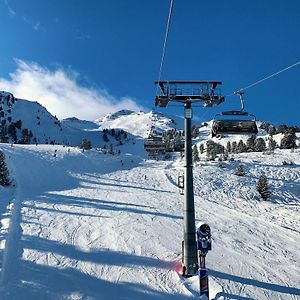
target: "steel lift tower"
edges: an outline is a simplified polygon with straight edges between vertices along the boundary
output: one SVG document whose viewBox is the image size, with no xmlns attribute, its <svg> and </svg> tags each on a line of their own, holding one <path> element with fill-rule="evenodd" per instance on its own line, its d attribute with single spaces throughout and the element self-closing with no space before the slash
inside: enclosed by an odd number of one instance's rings
<svg viewBox="0 0 300 300">
<path fill-rule="evenodd" d="M 195 227 L 195 213 L 194 200 L 193 177 L 192 144 L 191 127 L 192 129 L 192 103 L 199 106 L 200 102 L 205 107 L 211 107 L 220 104 L 225 101 L 223 96 L 221 96 L 217 86 L 223 84 L 218 81 L 155 81 L 160 90 L 160 95 L 157 95 L 155 99 L 155 106 L 163 107 L 167 107 L 170 102 L 175 102 L 183 104 L 184 108 L 185 128 L 185 146 L 184 150 L 185 162 L 184 189 L 184 228 L 183 255 L 183 274 L 186 278 L 197 274 L 198 267 L 197 260 L 196 234 Z"/>
</svg>

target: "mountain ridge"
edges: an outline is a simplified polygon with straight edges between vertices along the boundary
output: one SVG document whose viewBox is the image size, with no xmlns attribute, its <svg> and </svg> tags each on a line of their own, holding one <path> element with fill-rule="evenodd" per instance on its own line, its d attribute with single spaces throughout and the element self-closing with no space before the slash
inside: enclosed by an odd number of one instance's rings
<svg viewBox="0 0 300 300">
<path fill-rule="evenodd" d="M 91 141 L 92 147 L 107 147 L 110 143 L 114 146 L 121 146 L 119 142 L 112 139 L 108 142 L 103 132 L 106 130 L 116 129 L 125 131 L 131 136 L 130 141 L 123 140 L 124 144 L 142 145 L 142 141 L 147 138 L 152 134 L 157 134 L 161 136 L 165 133 L 171 130 L 176 130 L 183 131 L 183 125 L 184 121 L 182 117 L 172 116 L 155 111 L 146 112 L 140 111 L 123 110 L 113 113 L 107 115 L 94 121 L 81 120 L 75 117 L 72 117 L 61 120 L 49 113 L 46 108 L 36 102 L 15 98 L 11 93 L 2 91 L 0 94 L 0 114 L 1 128 L 0 137 L 2 142 L 38 144 L 59 144 L 67 146 L 79 146 L 83 139 Z M 211 140 L 225 147 L 227 142 L 243 140 L 245 142 L 251 136 L 250 134 L 220 135 L 212 138 L 211 133 L 212 121 L 207 121 L 200 125 L 196 126 L 198 129 L 198 135 L 194 137 L 194 143 L 199 145 Z M 260 132 L 255 137 L 264 139 L 267 143 L 269 138 L 268 128 L 275 126 L 267 122 L 256 121 Z M 272 137 L 279 147 L 283 137 L 282 133 L 272 134 Z M 297 138 L 295 146 L 299 146 L 299 133 L 296 133 Z M 137 152 L 131 147 L 124 149 L 125 150 Z"/>
</svg>

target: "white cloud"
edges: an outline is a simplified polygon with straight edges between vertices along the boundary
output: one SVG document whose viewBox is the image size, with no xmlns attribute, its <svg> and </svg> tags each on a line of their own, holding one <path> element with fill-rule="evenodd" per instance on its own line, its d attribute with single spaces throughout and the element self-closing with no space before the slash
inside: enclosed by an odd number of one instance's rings
<svg viewBox="0 0 300 300">
<path fill-rule="evenodd" d="M 40 21 L 34 21 L 30 19 L 26 16 L 23 16 L 22 19 L 25 23 L 29 24 L 35 31 L 40 31 L 45 33 L 46 31 L 45 27 L 43 27 Z M 7 9 L 10 15 L 14 17 L 18 15 L 17 14 L 12 8 L 8 2 L 8 0 L 4 0 L 3 2 Z"/>
<path fill-rule="evenodd" d="M 33 62 L 29 63 L 21 60 L 16 60 L 17 68 L 14 72 L 10 74 L 10 80 L 0 78 L 0 90 L 4 90 L 13 93 L 15 97 L 36 101 L 46 107 L 49 112 L 61 119 L 68 117 L 76 117 L 87 120 L 94 120 L 108 113 L 115 112 L 122 109 L 137 110 L 142 109 L 136 102 L 128 97 L 117 99 L 111 95 L 105 90 L 83 87 L 77 81 L 78 75 L 74 72 L 70 73 L 58 68 L 54 72 Z"/>
<path fill-rule="evenodd" d="M 12 9 L 7 0 L 4 0 L 4 3 L 7 8 L 9 13 L 13 16 L 17 15 L 16 14 L 16 12 Z"/>
<path fill-rule="evenodd" d="M 25 23 L 29 24 L 35 31 L 39 31 L 45 33 L 46 31 L 45 27 L 42 26 L 40 21 L 34 21 L 25 16 L 23 16 L 22 19 Z"/>
</svg>

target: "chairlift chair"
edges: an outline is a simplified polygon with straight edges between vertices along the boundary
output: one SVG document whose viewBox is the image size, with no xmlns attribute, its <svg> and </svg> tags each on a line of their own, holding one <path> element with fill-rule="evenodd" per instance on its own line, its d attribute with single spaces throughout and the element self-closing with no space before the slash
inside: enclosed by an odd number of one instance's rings
<svg viewBox="0 0 300 300">
<path fill-rule="evenodd" d="M 162 137 L 154 136 L 153 137 L 149 137 L 144 140 L 144 148 L 146 151 L 155 150 L 161 150 L 159 151 L 165 150 L 165 146 Z"/>
<path fill-rule="evenodd" d="M 246 133 L 257 134 L 258 130 L 256 123 L 256 118 L 254 115 L 244 111 L 244 97 L 243 99 L 244 92 L 239 91 L 234 93 L 240 97 L 241 105 L 241 110 L 237 111 L 235 110 L 229 111 L 225 111 L 215 115 L 213 122 L 211 134 L 213 138 L 216 135 L 225 133 L 232 134 Z"/>
</svg>

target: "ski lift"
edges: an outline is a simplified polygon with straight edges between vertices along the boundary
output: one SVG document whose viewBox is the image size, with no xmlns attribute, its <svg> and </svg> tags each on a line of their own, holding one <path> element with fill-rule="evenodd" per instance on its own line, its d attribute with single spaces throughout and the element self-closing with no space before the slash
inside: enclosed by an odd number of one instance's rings
<svg viewBox="0 0 300 300">
<path fill-rule="evenodd" d="M 160 136 L 150 136 L 144 140 L 144 148 L 149 154 L 149 156 L 159 156 L 160 153 L 164 153 L 166 151 L 166 147 L 162 137 Z"/>
<path fill-rule="evenodd" d="M 147 151 L 153 149 L 161 150 L 165 150 L 165 145 L 164 145 L 162 137 L 149 137 L 144 140 L 144 149 Z"/>
<path fill-rule="evenodd" d="M 151 157 L 158 157 L 160 154 L 165 153 L 166 149 L 165 143 L 164 143 L 162 135 L 161 135 L 155 130 L 155 126 L 152 125 L 151 128 L 150 132 L 147 138 L 145 138 L 144 143 L 144 149 L 149 153 L 147 154 Z"/>
<path fill-rule="evenodd" d="M 248 133 L 253 134 L 258 134 L 258 129 L 256 123 L 256 118 L 254 115 L 244 111 L 244 92 L 240 91 L 234 93 L 240 97 L 241 105 L 241 110 L 237 111 L 234 110 L 230 111 L 225 111 L 220 113 L 216 115 L 213 121 L 212 129 L 211 133 L 213 137 L 219 134 L 227 133 L 230 134 Z"/>
</svg>

